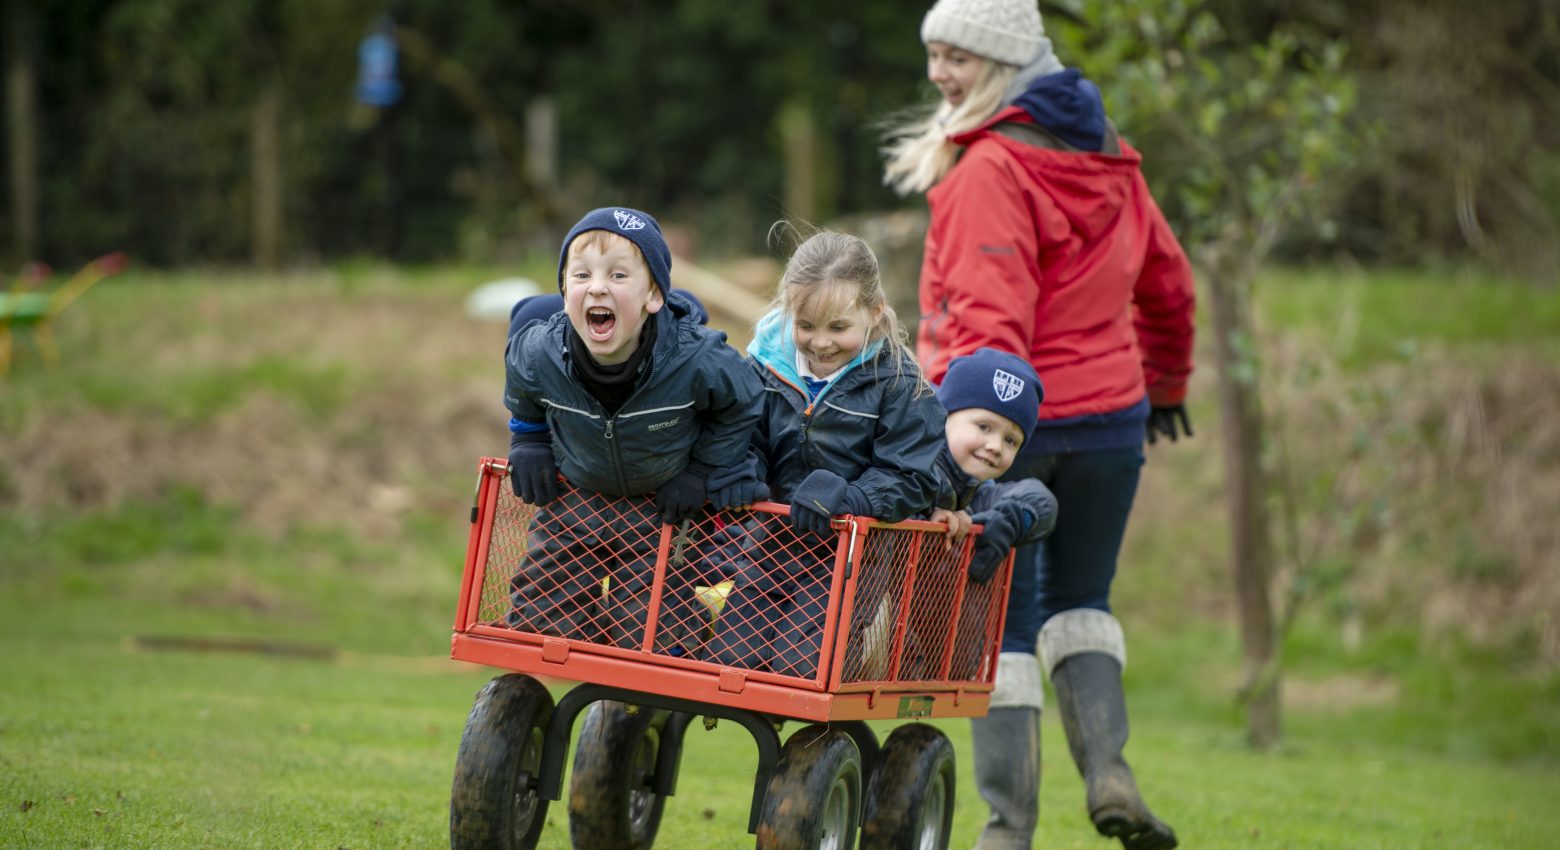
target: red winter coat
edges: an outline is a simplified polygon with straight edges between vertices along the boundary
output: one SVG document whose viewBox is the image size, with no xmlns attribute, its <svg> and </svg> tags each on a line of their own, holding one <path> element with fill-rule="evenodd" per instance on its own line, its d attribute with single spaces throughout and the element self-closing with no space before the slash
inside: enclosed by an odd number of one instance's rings
<svg viewBox="0 0 1560 850">
<path fill-rule="evenodd" d="M 951 359 L 987 345 L 1028 357 L 1046 390 L 1040 416 L 1045 420 L 1114 412 L 1137 404 L 1146 393 L 1155 407 L 1181 404 L 1192 365 L 1194 286 L 1189 263 L 1149 191 L 1139 169 L 1140 155 L 1123 142 L 1120 155 L 1056 150 L 1009 138 L 990 130 L 1000 122 L 1033 123 L 1024 110 L 1010 106 L 980 128 L 952 139 L 967 148 L 959 162 L 928 194 L 931 216 L 920 282 L 919 356 L 930 379 L 940 383 Z"/>
</svg>

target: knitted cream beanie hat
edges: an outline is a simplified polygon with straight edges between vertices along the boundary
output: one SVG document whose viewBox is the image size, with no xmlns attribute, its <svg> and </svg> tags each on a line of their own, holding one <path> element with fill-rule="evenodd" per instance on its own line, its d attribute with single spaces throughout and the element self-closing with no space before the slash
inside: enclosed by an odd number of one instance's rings
<svg viewBox="0 0 1560 850">
<path fill-rule="evenodd" d="M 1013 65 L 1022 66 L 1029 64 L 1043 48 L 1044 31 L 1036 0 L 938 0 L 924 18 L 920 33 L 923 43 L 939 41 L 993 60 Z"/>
</svg>

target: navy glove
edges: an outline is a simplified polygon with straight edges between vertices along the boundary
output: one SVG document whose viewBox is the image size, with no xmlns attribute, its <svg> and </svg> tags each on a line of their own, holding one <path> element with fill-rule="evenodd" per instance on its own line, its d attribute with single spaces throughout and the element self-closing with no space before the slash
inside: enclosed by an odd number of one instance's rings
<svg viewBox="0 0 1560 850">
<path fill-rule="evenodd" d="M 1159 434 L 1164 434 L 1172 443 L 1178 440 L 1177 423 L 1188 438 L 1194 436 L 1184 404 L 1164 407 L 1152 407 L 1146 429 L 1148 444 L 1155 444 Z"/>
<path fill-rule="evenodd" d="M 512 443 L 508 460 L 514 494 L 529 505 L 543 506 L 558 496 L 558 470 L 549 439 L 518 441 Z"/>
<path fill-rule="evenodd" d="M 871 506 L 864 493 L 857 487 L 830 470 L 814 469 L 792 493 L 790 517 L 792 527 L 799 532 L 809 532 L 829 537 L 832 532 L 829 519 L 834 515 L 847 514 L 871 516 Z"/>
<path fill-rule="evenodd" d="M 731 466 L 716 469 L 710 473 L 707 482 L 710 503 L 717 510 L 726 510 L 731 508 L 748 506 L 758 501 L 766 501 L 770 496 L 770 490 L 766 483 L 759 480 L 755 465 L 751 458 L 746 458 Z"/>
<path fill-rule="evenodd" d="M 692 517 L 706 501 L 706 473 L 690 468 L 680 473 L 657 489 L 655 499 L 656 506 L 661 512 L 661 518 L 664 523 L 677 524 Z"/>
<path fill-rule="evenodd" d="M 981 585 L 990 581 L 1015 544 L 1022 537 L 1026 524 L 1024 511 L 1016 505 L 999 503 L 990 510 L 973 516 L 972 521 L 985 526 L 977 539 L 968 570 L 970 578 Z"/>
</svg>

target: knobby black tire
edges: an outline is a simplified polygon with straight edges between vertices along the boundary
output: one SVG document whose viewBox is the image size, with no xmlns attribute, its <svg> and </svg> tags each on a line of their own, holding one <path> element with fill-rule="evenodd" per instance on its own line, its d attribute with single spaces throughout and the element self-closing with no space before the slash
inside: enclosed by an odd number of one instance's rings
<svg viewBox="0 0 1560 850">
<path fill-rule="evenodd" d="M 595 703 L 586 714 L 578 736 L 572 773 L 569 808 L 570 835 L 574 847 L 595 850 L 649 850 L 655 840 L 667 798 L 652 790 L 667 712 L 642 708 L 631 714 L 624 702 L 602 701 Z"/>
<path fill-rule="evenodd" d="M 520 674 L 508 674 L 491 680 L 477 695 L 459 746 L 451 799 L 450 832 L 452 850 L 534 850 L 545 821 L 548 803 L 533 786 L 540 769 L 547 723 L 555 707 L 550 693 L 536 680 Z"/>
<path fill-rule="evenodd" d="M 946 850 L 950 838 L 955 788 L 955 752 L 943 732 L 927 724 L 915 723 L 898 727 L 884 743 L 878 767 L 873 773 L 866 796 L 860 850 Z"/>
<path fill-rule="evenodd" d="M 766 792 L 756 833 L 756 850 L 850 850 L 854 845 L 860 817 L 863 792 L 860 756 L 854 741 L 843 731 L 815 723 L 798 731 L 785 743 Z"/>
</svg>

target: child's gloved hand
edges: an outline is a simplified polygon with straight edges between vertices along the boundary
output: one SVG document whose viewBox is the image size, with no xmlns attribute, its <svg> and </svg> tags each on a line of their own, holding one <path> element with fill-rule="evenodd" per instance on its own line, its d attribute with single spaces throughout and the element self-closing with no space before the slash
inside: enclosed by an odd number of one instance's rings
<svg viewBox="0 0 1560 850">
<path fill-rule="evenodd" d="M 660 509 L 662 521 L 669 524 L 677 524 L 692 517 L 706 501 L 706 473 L 690 469 L 686 469 L 657 489 L 655 499 L 656 506 Z"/>
<path fill-rule="evenodd" d="M 707 478 L 709 501 L 716 510 L 724 510 L 736 507 L 746 507 L 769 498 L 770 490 L 766 483 L 758 479 L 756 467 L 751 459 L 746 458 L 736 464 L 713 470 Z"/>
<path fill-rule="evenodd" d="M 528 441 L 513 443 L 508 457 L 513 489 L 516 496 L 526 503 L 539 506 L 549 503 L 558 496 L 558 470 L 550 441 Z"/>
<path fill-rule="evenodd" d="M 815 469 L 793 491 L 790 515 L 792 527 L 800 532 L 810 532 L 825 536 L 831 535 L 830 518 L 835 515 L 846 514 L 871 516 L 871 506 L 863 491 L 837 474 L 825 469 Z"/>
<path fill-rule="evenodd" d="M 984 528 L 977 540 L 968 570 L 970 578 L 981 585 L 989 582 L 1016 542 L 1022 535 L 1027 524 L 1022 508 L 1009 504 L 998 504 L 990 510 L 972 516 L 973 522 L 982 524 Z"/>
</svg>

